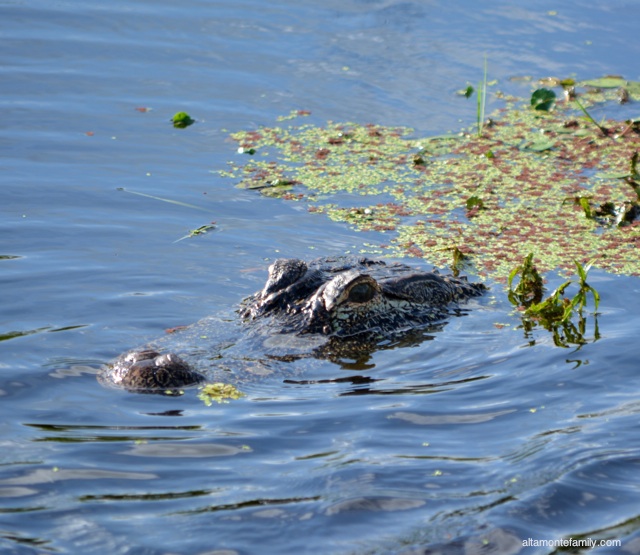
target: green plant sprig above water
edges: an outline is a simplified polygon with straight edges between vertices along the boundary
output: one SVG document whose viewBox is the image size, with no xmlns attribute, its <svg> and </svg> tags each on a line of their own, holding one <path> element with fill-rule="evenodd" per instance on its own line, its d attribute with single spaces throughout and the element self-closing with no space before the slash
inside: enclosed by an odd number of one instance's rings
<svg viewBox="0 0 640 555">
<path fill-rule="evenodd" d="M 266 127 L 231 134 L 242 150 L 253 149 L 253 156 L 239 155 L 222 174 L 235 180 L 242 187 L 259 190 L 262 194 L 305 203 L 309 211 L 346 223 L 359 231 L 374 231 L 365 252 L 379 255 L 424 257 L 437 266 L 449 266 L 454 252 L 463 256 L 468 271 L 505 282 L 511 270 L 531 252 L 539 253 L 538 269 L 543 272 L 556 269 L 567 274 L 575 270 L 573 260 L 594 260 L 595 266 L 614 273 L 640 275 L 640 224 L 635 207 L 638 201 L 637 168 L 629 162 L 640 149 L 640 125 L 637 120 L 618 121 L 604 118 L 599 125 L 608 130 L 607 137 L 587 119 L 572 100 L 550 102 L 551 95 L 539 96 L 536 107 L 545 106 L 551 110 L 533 109 L 530 98 L 510 97 L 497 91 L 492 94 L 504 104 L 490 116 L 492 124 L 450 135 L 416 138 L 411 128 L 331 122 L 321 126 L 297 122 L 307 111 L 298 111 L 285 127 Z M 591 115 L 618 102 L 617 81 L 606 82 L 607 87 L 589 82 L 574 84 L 581 104 Z M 640 101 L 640 83 L 624 82 L 630 99 Z M 557 81 L 557 85 L 545 83 L 546 88 L 565 87 L 568 81 Z"/>
<path fill-rule="evenodd" d="M 487 85 L 487 59 L 485 55 L 484 64 L 484 69 L 483 80 L 480 84 L 478 88 L 477 109 L 477 130 L 478 136 L 481 136 L 483 131 L 485 114 L 486 107 Z"/>
<path fill-rule="evenodd" d="M 566 347 L 570 344 L 583 344 L 587 342 L 584 337 L 586 325 L 586 320 L 583 314 L 590 294 L 594 303 L 594 312 L 598 309 L 600 298 L 598 291 L 587 283 L 587 276 L 592 264 L 584 266 L 574 260 L 578 279 L 565 281 L 546 298 L 542 300 L 544 288 L 542 278 L 533 264 L 533 253 L 530 253 L 519 266 L 513 269 L 508 278 L 508 297 L 511 303 L 521 311 L 523 326 L 526 332 L 530 332 L 536 324 L 553 333 L 555 345 Z M 572 298 L 564 297 L 566 290 L 572 286 L 577 286 L 578 290 Z M 596 319 L 594 341 L 599 338 Z M 514 288 L 513 283 L 517 276 L 518 283 Z M 577 325 L 572 321 L 575 316 L 578 320 Z"/>
</svg>

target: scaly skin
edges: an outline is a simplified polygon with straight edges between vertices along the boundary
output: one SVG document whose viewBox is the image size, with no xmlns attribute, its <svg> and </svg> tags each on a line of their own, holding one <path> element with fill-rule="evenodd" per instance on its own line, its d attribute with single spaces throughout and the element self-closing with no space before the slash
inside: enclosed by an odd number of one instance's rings
<svg viewBox="0 0 640 555">
<path fill-rule="evenodd" d="M 269 276 L 263 289 L 243 301 L 240 313 L 248 327 L 263 326 L 262 335 L 286 334 L 327 336 L 327 340 L 343 340 L 351 346 L 360 342 L 369 344 L 407 332 L 414 328 L 441 321 L 450 314 L 452 305 L 483 293 L 487 288 L 481 283 L 469 283 L 466 279 L 424 271 L 402 264 L 387 264 L 382 261 L 364 258 L 337 257 L 317 259 L 309 263 L 296 259 L 278 259 L 269 267 Z M 100 380 L 103 384 L 144 392 L 174 390 L 201 382 L 205 378 L 173 353 L 162 355 L 150 349 L 125 353 L 101 373 Z M 323 356 L 319 349 L 316 356 Z"/>
</svg>

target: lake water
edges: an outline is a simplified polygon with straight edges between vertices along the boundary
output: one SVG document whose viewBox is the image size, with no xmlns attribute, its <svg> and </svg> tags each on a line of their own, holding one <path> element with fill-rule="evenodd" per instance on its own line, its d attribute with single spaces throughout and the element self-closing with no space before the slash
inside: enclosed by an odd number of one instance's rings
<svg viewBox="0 0 640 555">
<path fill-rule="evenodd" d="M 205 406 L 192 389 L 180 397 L 139 395 L 102 388 L 94 377 L 100 365 L 177 325 L 189 324 L 209 314 L 231 314 L 238 301 L 262 286 L 269 261 L 280 256 L 308 258 L 359 251 L 364 243 L 384 240 L 307 212 L 303 203 L 269 199 L 239 188 L 216 173 L 238 154 L 227 132 L 267 125 L 294 109 L 311 110 L 310 122 L 350 121 L 412 126 L 422 133 L 437 134 L 474 123 L 475 107 L 454 92 L 481 79 L 485 53 L 491 77 L 506 83 L 513 75 L 598 77 L 610 73 L 638 80 L 640 3 L 625 1 L 508 2 L 359 0 L 237 2 L 116 0 L 111 2 L 17 0 L 1 2 L 0 248 L 0 552 L 11 554 L 301 554 L 552 553 L 555 547 L 523 547 L 527 540 L 607 540 L 610 546 L 565 549 L 572 553 L 640 553 L 640 411 L 637 337 L 640 281 L 593 271 L 590 281 L 602 294 L 598 341 L 576 348 L 557 348 L 546 331 L 524 335 L 500 285 L 425 342 L 378 352 L 356 365 L 300 360 L 289 364 L 297 379 L 284 379 L 276 373 L 239 385 L 247 396 L 227 404 Z M 186 130 L 174 129 L 168 120 L 183 109 L 198 121 Z M 217 229 L 203 236 L 175 242 L 191 230 L 215 220 Z M 595 322 L 589 315 L 585 337 L 593 339 Z"/>
</svg>

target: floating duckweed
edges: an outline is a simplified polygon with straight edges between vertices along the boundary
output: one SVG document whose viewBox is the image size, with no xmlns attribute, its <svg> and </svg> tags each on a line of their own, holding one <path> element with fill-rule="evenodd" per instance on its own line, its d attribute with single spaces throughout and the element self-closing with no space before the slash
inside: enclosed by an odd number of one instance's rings
<svg viewBox="0 0 640 555">
<path fill-rule="evenodd" d="M 298 117 L 310 116 L 311 112 L 307 110 L 293 110 L 286 116 L 279 116 L 276 121 L 281 121 L 292 120 Z"/>
<path fill-rule="evenodd" d="M 240 148 L 260 152 L 259 158 L 230 164 L 228 170 L 220 173 L 263 194 L 307 202 L 309 210 L 348 224 L 358 230 L 384 232 L 389 238 L 369 247 L 369 253 L 422 257 L 439 266 L 450 266 L 454 252 L 465 260 L 471 272 L 504 281 L 512 268 L 533 251 L 539 271 L 573 272 L 574 260 L 582 264 L 594 259 L 594 266 L 617 274 L 640 275 L 640 230 L 639 211 L 640 180 L 632 160 L 640 148 L 640 121 L 603 119 L 595 125 L 586 115 L 618 101 L 615 88 L 593 88 L 594 82 L 577 83 L 580 106 L 574 100 L 574 81 L 549 79 L 544 86 L 571 89 L 572 93 L 553 105 L 555 94 L 539 93 L 538 104 L 553 111 L 531 109 L 531 99 L 500 95 L 505 105 L 493 114 L 479 136 L 469 128 L 456 135 L 416 138 L 411 128 L 329 122 L 322 127 L 309 124 L 269 127 L 230 134 Z M 624 81 L 625 88 L 634 100 L 640 100 L 640 83 Z M 605 83 L 611 87 L 620 85 L 619 80 Z"/>
<path fill-rule="evenodd" d="M 210 383 L 200 388 L 200 392 L 197 397 L 204 402 L 206 406 L 211 406 L 214 401 L 218 403 L 228 403 L 230 399 L 237 400 L 245 395 L 236 388 L 236 387 L 230 384 L 220 383 Z"/>
</svg>

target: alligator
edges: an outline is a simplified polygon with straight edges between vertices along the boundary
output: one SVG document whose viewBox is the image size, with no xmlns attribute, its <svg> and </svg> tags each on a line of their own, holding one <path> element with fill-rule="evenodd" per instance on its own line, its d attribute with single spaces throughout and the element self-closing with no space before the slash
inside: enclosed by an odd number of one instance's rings
<svg viewBox="0 0 640 555">
<path fill-rule="evenodd" d="M 275 336 L 294 338 L 299 341 L 285 341 L 283 345 L 304 344 L 306 337 L 312 354 L 316 358 L 331 358 L 336 355 L 361 350 L 371 351 L 382 342 L 398 338 L 416 329 L 441 322 L 451 315 L 462 313 L 458 303 L 483 294 L 486 288 L 482 283 L 471 283 L 466 278 L 440 274 L 437 270 L 428 272 L 400 263 L 387 263 L 381 260 L 345 256 L 319 258 L 308 263 L 298 259 L 277 259 L 270 265 L 265 287 L 242 301 L 238 310 L 245 332 L 262 339 L 265 344 Z M 98 375 L 102 384 L 140 392 L 158 392 L 176 390 L 205 381 L 205 376 L 179 355 L 172 353 L 161 354 L 154 346 L 124 353 Z M 204 325 L 205 329 L 215 327 L 210 323 Z"/>
</svg>

